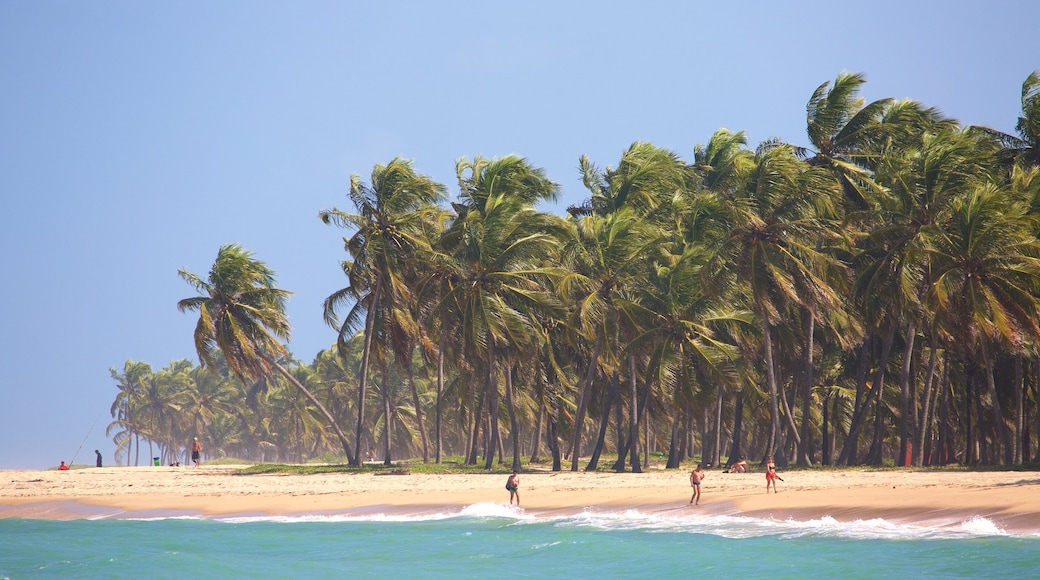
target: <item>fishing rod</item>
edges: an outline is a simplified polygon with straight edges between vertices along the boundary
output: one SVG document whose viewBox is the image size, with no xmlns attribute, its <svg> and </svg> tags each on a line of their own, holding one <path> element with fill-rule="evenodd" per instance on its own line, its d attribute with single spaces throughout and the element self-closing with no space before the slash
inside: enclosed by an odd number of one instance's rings
<svg viewBox="0 0 1040 580">
<path fill-rule="evenodd" d="M 71 467 L 83 446 L 90 435 L 97 422 L 100 418 L 101 414 L 103 414 L 103 411 L 98 414 L 83 440 L 80 445 L 77 449 L 71 460 L 68 465 Z"/>
</svg>

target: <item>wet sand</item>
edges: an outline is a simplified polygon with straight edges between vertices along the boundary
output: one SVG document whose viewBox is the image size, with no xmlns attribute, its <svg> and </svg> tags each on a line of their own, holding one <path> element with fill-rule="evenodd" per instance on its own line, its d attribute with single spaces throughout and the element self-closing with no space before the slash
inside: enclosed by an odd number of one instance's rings
<svg viewBox="0 0 1040 580">
<path fill-rule="evenodd" d="M 587 510 L 601 511 L 638 510 L 647 514 L 670 512 L 689 514 L 734 515 L 805 521 L 828 516 L 842 522 L 880 518 L 897 523 L 917 523 L 930 526 L 956 526 L 973 517 L 983 517 L 1012 533 L 1040 534 L 1040 472 L 915 471 L 911 470 L 869 471 L 852 469 L 792 471 L 780 474 L 779 493 L 766 493 L 763 473 L 727 474 L 715 469 L 706 473 L 700 506 L 690 506 L 689 470 L 653 470 L 647 473 L 524 472 L 521 476 L 520 496 L 526 514 L 537 516 L 567 515 Z M 176 515 L 202 516 L 343 514 L 348 515 L 420 515 L 457 512 L 466 506 L 483 502 L 508 503 L 504 475 L 465 474 L 409 475 L 343 474 L 295 475 L 235 475 L 236 466 L 206 466 L 198 467 L 111 467 L 54 471 L 0 470 L 0 516 L 50 519 L 152 517 Z"/>
</svg>

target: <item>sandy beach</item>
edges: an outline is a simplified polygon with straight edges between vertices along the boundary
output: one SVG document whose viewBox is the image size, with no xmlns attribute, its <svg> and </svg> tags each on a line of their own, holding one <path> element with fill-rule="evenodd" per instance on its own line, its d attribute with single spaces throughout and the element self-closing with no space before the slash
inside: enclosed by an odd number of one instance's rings
<svg viewBox="0 0 1040 580">
<path fill-rule="evenodd" d="M 686 514 L 735 515 L 806 521 L 828 516 L 840 522 L 875 519 L 932 526 L 957 526 L 974 517 L 984 517 L 1009 533 L 1040 534 L 1040 472 L 872 471 L 851 469 L 783 472 L 778 493 L 766 493 L 763 473 L 727 474 L 717 470 L 707 472 L 700 506 L 691 506 L 688 470 L 654 470 L 645 474 L 523 472 L 520 491 L 525 514 L 537 516 L 565 515 L 588 510 L 601 511 L 638 510 L 646 513 L 675 512 Z M 0 470 L 0 517 L 67 519 L 91 517 L 124 517 L 343 514 L 351 515 L 456 513 L 465 506 L 485 502 L 508 503 L 504 475 L 407 474 L 235 475 L 236 466 L 205 466 L 199 467 L 113 467 L 52 471 Z"/>
</svg>

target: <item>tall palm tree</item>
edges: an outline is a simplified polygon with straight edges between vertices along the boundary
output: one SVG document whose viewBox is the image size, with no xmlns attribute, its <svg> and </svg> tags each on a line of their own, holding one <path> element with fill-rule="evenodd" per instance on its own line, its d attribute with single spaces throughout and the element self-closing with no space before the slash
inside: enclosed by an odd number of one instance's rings
<svg viewBox="0 0 1040 580">
<path fill-rule="evenodd" d="M 206 280 L 184 270 L 179 270 L 180 277 L 202 295 L 177 302 L 180 312 L 197 311 L 201 314 L 194 333 L 195 345 L 202 367 L 215 366 L 214 349 L 221 351 L 230 371 L 247 383 L 270 378 L 275 371 L 296 387 L 319 409 L 336 433 L 350 462 L 354 463 L 349 444 L 334 418 L 317 398 L 284 367 L 277 359 L 289 353 L 281 340 L 289 340 L 291 330 L 284 304 L 290 292 L 275 287 L 275 272 L 238 244 L 228 244 L 221 247 Z"/>
<path fill-rule="evenodd" d="M 444 243 L 457 283 L 440 302 L 443 308 L 454 309 L 461 329 L 461 339 L 474 363 L 479 364 L 487 386 L 490 429 L 488 451 L 485 456 L 485 469 L 492 466 L 494 444 L 498 441 L 499 392 L 498 379 L 500 367 L 498 360 L 506 351 L 529 350 L 536 347 L 538 338 L 535 314 L 557 308 L 548 284 L 558 271 L 543 265 L 546 257 L 555 255 L 567 228 L 558 217 L 535 210 L 534 203 L 554 199 L 558 186 L 547 178 L 543 171 L 518 156 L 512 155 L 493 160 L 477 158 L 472 161 L 460 160 L 457 164 L 461 198 L 454 206 L 458 215 L 447 233 Z M 513 458 L 513 468 L 519 468 L 519 454 Z M 511 435 L 518 438 L 518 429 L 513 428 Z"/>
<path fill-rule="evenodd" d="M 633 292 L 645 275 L 649 258 L 664 238 L 663 234 L 646 221 L 631 206 L 623 206 L 604 216 L 592 215 L 581 218 L 576 222 L 576 234 L 566 250 L 571 270 L 559 282 L 558 291 L 574 303 L 572 310 L 576 319 L 573 323 L 594 345 L 578 388 L 578 403 L 571 445 L 571 471 L 577 471 L 586 409 L 590 398 L 590 390 L 598 373 L 608 376 L 619 367 L 621 313 L 616 302 L 625 292 Z"/>
<path fill-rule="evenodd" d="M 119 433 L 113 441 L 116 445 L 116 458 L 125 453 L 129 465 L 130 447 L 140 432 L 142 427 L 139 423 L 133 412 L 148 380 L 152 374 L 152 367 L 148 363 L 136 361 L 126 360 L 122 372 L 110 367 L 110 373 L 119 390 L 116 397 L 111 406 L 110 413 L 114 420 L 105 433 L 111 435 L 113 431 Z"/>
<path fill-rule="evenodd" d="M 729 232 L 715 244 L 713 257 L 703 271 L 706 286 L 718 288 L 721 283 L 736 279 L 747 285 L 752 307 L 761 325 L 763 358 L 770 399 L 771 430 L 766 454 L 772 454 L 778 445 L 780 434 L 779 384 L 773 342 L 774 327 L 782 322 L 792 307 L 807 310 L 819 317 L 824 310 L 838 308 L 839 299 L 830 281 L 842 267 L 833 257 L 818 248 L 818 241 L 831 239 L 834 234 L 818 219 L 820 208 L 829 205 L 835 197 L 834 182 L 818 169 L 806 167 L 796 156 L 793 148 L 785 144 L 767 143 L 760 147 L 753 166 L 743 177 L 742 187 L 724 205 L 723 218 L 728 225 Z"/>
<path fill-rule="evenodd" d="M 962 357 L 973 357 L 975 346 L 981 351 L 994 420 L 1002 442 L 1005 463 L 1012 463 L 1014 447 L 1004 418 L 993 375 L 995 346 L 1004 345 L 1013 349 L 1020 348 L 1024 338 L 1040 339 L 1040 301 L 1036 298 L 1040 287 L 1040 244 L 1035 235 L 1038 222 L 1027 216 L 1024 204 L 1007 203 L 1007 192 L 992 184 L 979 186 L 965 197 L 954 201 L 949 228 L 931 237 L 923 252 L 927 253 L 933 264 L 933 281 L 930 287 L 929 298 L 937 311 L 950 313 L 945 317 L 955 326 L 952 331 Z"/>
<path fill-rule="evenodd" d="M 423 233 L 430 214 L 424 209 L 444 196 L 445 187 L 426 176 L 417 173 L 409 160 L 396 158 L 386 165 L 378 164 L 372 169 L 370 185 L 364 184 L 358 175 L 352 175 L 349 197 L 357 213 L 346 212 L 336 209 L 324 210 L 318 215 L 323 222 L 354 230 L 352 236 L 343 239 L 350 259 L 341 263 L 349 285 L 329 296 L 324 303 L 325 322 L 339 330 L 338 347 L 343 351 L 349 341 L 360 328 L 364 329 L 365 342 L 359 379 L 357 435 L 356 448 L 351 464 L 360 465 L 370 359 L 376 318 L 392 307 L 399 316 L 408 312 L 404 305 L 412 302 L 411 292 L 404 278 L 406 261 L 429 244 Z M 353 304 L 341 322 L 337 311 L 348 304 Z"/>
<path fill-rule="evenodd" d="M 859 208 L 865 207 L 869 189 L 876 188 L 866 167 L 877 148 L 869 146 L 879 137 L 880 119 L 886 108 L 892 103 L 892 99 L 880 99 L 867 104 L 859 95 L 859 90 L 866 80 L 862 74 L 852 74 L 843 72 L 838 75 L 833 83 L 825 82 L 816 89 L 807 104 L 807 132 L 813 151 L 807 153 L 809 164 L 827 168 L 842 188 L 847 199 Z"/>
<path fill-rule="evenodd" d="M 723 307 L 706 292 L 700 274 L 703 266 L 710 256 L 704 246 L 689 245 L 679 248 L 682 254 L 670 256 L 659 263 L 639 292 L 637 300 L 624 308 L 640 321 L 638 334 L 627 347 L 631 351 L 648 350 L 653 352 L 650 359 L 668 366 L 668 370 L 657 374 L 671 378 L 670 393 L 677 417 L 696 395 L 714 384 L 717 389 L 717 402 L 721 402 L 724 386 L 737 384 L 737 347 L 725 340 L 720 331 L 726 328 L 735 328 L 753 323 L 751 312 Z M 679 458 L 674 447 L 675 433 L 669 456 L 669 467 L 678 467 Z"/>
<path fill-rule="evenodd" d="M 1021 104 L 1022 112 L 1016 123 L 1016 135 L 1012 135 L 989 128 L 976 126 L 969 129 L 980 132 L 996 140 L 1002 147 L 999 156 L 1004 163 L 1009 165 L 1015 163 L 1028 167 L 1040 166 L 1040 69 L 1031 72 L 1023 82 L 1021 89 Z"/>
</svg>

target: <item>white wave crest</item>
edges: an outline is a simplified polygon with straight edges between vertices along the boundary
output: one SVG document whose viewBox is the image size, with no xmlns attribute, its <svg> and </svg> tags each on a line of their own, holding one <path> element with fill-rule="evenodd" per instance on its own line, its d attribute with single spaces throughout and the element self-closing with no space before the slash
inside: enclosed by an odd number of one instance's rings
<svg viewBox="0 0 1040 580">
<path fill-rule="evenodd" d="M 357 513 L 227 516 L 204 518 L 229 523 L 273 522 L 286 523 L 313 522 L 389 522 L 412 523 L 456 519 L 496 519 L 509 521 L 511 525 L 541 525 L 586 527 L 609 531 L 645 530 L 651 532 L 706 534 L 735 539 L 769 536 L 790 537 L 834 537 L 854 539 L 946 539 L 1010 535 L 987 517 L 975 516 L 963 521 L 932 524 L 900 523 L 878 518 L 843 522 L 829 516 L 803 521 L 790 519 L 782 520 L 735 515 L 706 514 L 682 509 L 651 513 L 633 509 L 614 511 L 589 508 L 574 514 L 549 516 L 526 513 L 522 507 L 501 503 L 483 502 L 463 507 L 460 511 L 442 511 L 413 514 L 379 513 Z M 182 516 L 125 519 L 194 519 L 198 516 Z"/>
</svg>

